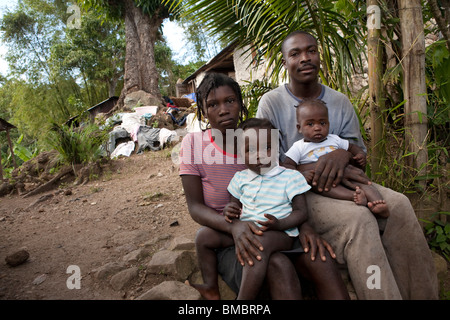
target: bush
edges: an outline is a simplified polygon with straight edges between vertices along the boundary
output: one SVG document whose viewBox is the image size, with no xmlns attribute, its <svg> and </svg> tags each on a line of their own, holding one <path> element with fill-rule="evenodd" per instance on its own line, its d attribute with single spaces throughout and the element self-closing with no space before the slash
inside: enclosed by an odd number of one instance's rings
<svg viewBox="0 0 450 320">
<path fill-rule="evenodd" d="M 77 128 L 73 128 L 72 126 L 60 125 L 53 123 L 51 127 L 50 134 L 47 140 L 48 144 L 53 148 L 58 151 L 64 162 L 71 164 L 79 164 L 93 162 L 99 159 L 102 155 L 102 145 L 106 140 L 107 136 L 107 132 L 100 130 L 98 126 L 94 124 L 88 124 L 83 127 Z"/>
</svg>

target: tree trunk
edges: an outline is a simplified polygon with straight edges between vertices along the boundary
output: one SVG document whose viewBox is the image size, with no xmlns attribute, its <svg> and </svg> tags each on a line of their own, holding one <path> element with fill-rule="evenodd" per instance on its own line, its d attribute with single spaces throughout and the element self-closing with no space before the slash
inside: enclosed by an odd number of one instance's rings
<svg viewBox="0 0 450 320">
<path fill-rule="evenodd" d="M 371 123 L 371 141 L 370 146 L 371 152 L 370 159 L 372 175 L 380 171 L 380 167 L 384 154 L 385 149 L 384 119 L 385 99 L 384 99 L 382 79 L 383 73 L 383 48 L 380 37 L 381 33 L 380 22 L 381 24 L 381 14 L 377 0 L 367 0 L 367 7 L 375 6 L 379 8 L 375 11 L 368 12 L 368 63 L 369 99 Z"/>
<path fill-rule="evenodd" d="M 425 71 L 425 52 L 424 31 L 421 2 L 420 0 L 399 0 L 399 14 L 401 30 L 403 82 L 403 89 L 405 102 L 405 132 L 406 154 L 413 154 L 407 158 L 408 163 L 412 168 L 417 170 L 419 176 L 425 176 L 427 171 L 426 165 L 420 169 L 423 164 L 427 163 L 428 159 L 427 144 L 427 115 L 426 94 Z M 426 181 L 421 179 L 420 185 L 425 188 Z"/>
<path fill-rule="evenodd" d="M 158 86 L 158 75 L 154 55 L 154 45 L 157 39 L 159 29 L 164 19 L 158 17 L 158 12 L 154 13 L 153 17 L 143 13 L 142 9 L 136 7 L 133 0 L 124 0 L 125 12 L 125 27 L 126 49 L 124 77 L 124 85 L 117 106 L 122 107 L 126 95 L 135 91 L 142 90 L 153 95 L 158 98 L 162 98 Z"/>
</svg>

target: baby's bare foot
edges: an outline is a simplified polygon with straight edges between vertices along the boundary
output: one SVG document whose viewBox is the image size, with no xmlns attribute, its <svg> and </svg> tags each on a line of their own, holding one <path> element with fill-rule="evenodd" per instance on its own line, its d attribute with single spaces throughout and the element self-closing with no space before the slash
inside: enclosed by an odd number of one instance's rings
<svg viewBox="0 0 450 320">
<path fill-rule="evenodd" d="M 367 204 L 367 199 L 365 195 L 365 194 L 361 188 L 357 186 L 354 195 L 354 202 L 358 205 L 366 206 Z"/>
<path fill-rule="evenodd" d="M 386 200 L 377 200 L 369 202 L 368 201 L 367 205 L 370 211 L 381 218 L 388 218 L 390 214 L 388 207 L 385 201 Z"/>
</svg>

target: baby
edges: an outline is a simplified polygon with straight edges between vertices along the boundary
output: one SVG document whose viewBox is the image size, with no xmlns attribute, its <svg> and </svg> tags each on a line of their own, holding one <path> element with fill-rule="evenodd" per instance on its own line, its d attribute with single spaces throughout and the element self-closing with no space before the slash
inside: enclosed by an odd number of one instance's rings
<svg viewBox="0 0 450 320">
<path fill-rule="evenodd" d="M 353 156 L 353 160 L 363 169 L 366 164 L 366 155 L 362 148 L 345 140 L 334 134 L 329 134 L 329 128 L 328 109 L 324 102 L 320 100 L 304 100 L 297 106 L 297 128 L 304 138 L 294 143 L 292 147 L 286 153 L 286 158 L 283 164 L 286 168 L 296 169 L 298 164 L 302 165 L 300 170 L 310 184 L 314 171 L 315 163 L 319 157 L 336 149 L 344 149 L 349 151 Z M 390 213 L 386 202 L 376 188 L 370 184 L 366 185 L 352 181 L 357 186 L 355 191 L 349 189 L 343 185 L 338 185 L 327 191 L 319 192 L 313 186 L 312 190 L 325 196 L 337 199 L 348 200 L 354 201 L 358 205 L 367 206 L 372 213 L 381 218 L 387 218 Z"/>
</svg>

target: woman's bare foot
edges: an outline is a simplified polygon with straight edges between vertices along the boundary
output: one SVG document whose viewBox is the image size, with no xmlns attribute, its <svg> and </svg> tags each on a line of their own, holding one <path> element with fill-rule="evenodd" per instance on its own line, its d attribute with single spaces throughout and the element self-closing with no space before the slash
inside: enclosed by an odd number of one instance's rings
<svg viewBox="0 0 450 320">
<path fill-rule="evenodd" d="M 357 186 L 354 195 L 354 202 L 358 205 L 366 206 L 367 204 L 367 199 L 365 195 L 365 194 L 361 188 Z"/>
<path fill-rule="evenodd" d="M 388 207 L 385 201 L 386 200 L 377 200 L 369 202 L 368 201 L 367 205 L 370 211 L 381 218 L 388 218 L 390 214 Z"/>
<path fill-rule="evenodd" d="M 189 285 L 196 289 L 201 295 L 204 299 L 209 300 L 220 300 L 220 292 L 218 287 L 211 287 L 205 284 L 192 284 L 187 280 L 186 279 L 185 284 Z"/>
</svg>

